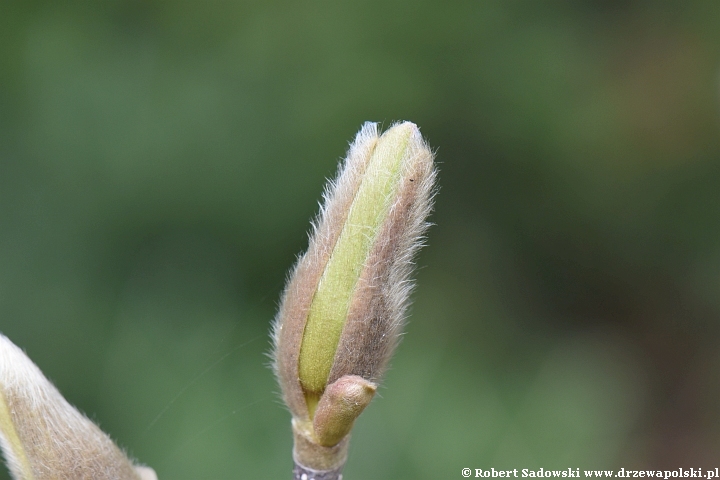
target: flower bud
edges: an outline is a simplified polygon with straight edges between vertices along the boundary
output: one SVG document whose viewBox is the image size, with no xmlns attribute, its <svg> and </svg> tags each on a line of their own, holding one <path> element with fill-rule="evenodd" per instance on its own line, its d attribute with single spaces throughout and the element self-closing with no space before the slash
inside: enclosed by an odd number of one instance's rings
<svg viewBox="0 0 720 480">
<path fill-rule="evenodd" d="M 0 442 L 8 467 L 16 480 L 111 480 L 158 480 L 153 470 L 146 467 L 135 467 L 120 449 L 93 423 L 68 403 L 25 354 L 4 336 L 0 335 Z"/>
<path fill-rule="evenodd" d="M 293 416 L 295 428 L 309 436 L 311 442 L 327 447 L 337 444 L 347 435 L 355 419 L 370 401 L 399 338 L 412 285 L 410 278 L 413 257 L 420 246 L 431 205 L 435 175 L 432 153 L 414 123 L 404 122 L 393 126 L 380 137 L 376 123 L 365 123 L 352 144 L 338 176 L 327 188 L 319 217 L 314 223 L 307 252 L 300 258 L 287 283 L 274 329 L 275 367 L 284 398 Z"/>
</svg>

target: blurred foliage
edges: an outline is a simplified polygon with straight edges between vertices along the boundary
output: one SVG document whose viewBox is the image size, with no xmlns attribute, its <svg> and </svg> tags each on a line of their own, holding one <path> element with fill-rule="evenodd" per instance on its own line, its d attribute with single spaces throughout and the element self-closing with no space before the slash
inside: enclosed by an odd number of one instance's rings
<svg viewBox="0 0 720 480">
<path fill-rule="evenodd" d="M 304 246 L 325 178 L 332 176 L 349 140 L 364 121 L 414 120 L 439 154 L 441 187 L 408 329 L 380 395 L 355 426 L 347 479 L 459 478 L 460 468 L 518 468 L 715 467 L 720 459 L 720 353 L 720 80 L 720 6 L 717 2 L 597 1 L 581 2 L 459 1 L 213 2 L 116 0 L 95 2 L 4 1 L 0 9 L 0 330 L 25 350 L 70 400 L 95 420 L 135 457 L 157 469 L 160 479 L 289 478 L 291 440 L 288 415 L 281 406 L 267 358 L 268 332 L 288 267 Z"/>
</svg>

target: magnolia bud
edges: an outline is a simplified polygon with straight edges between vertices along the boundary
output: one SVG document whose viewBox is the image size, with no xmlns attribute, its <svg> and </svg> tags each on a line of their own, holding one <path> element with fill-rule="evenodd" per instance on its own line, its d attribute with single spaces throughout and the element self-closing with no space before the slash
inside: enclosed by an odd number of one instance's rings
<svg viewBox="0 0 720 480">
<path fill-rule="evenodd" d="M 17 480 L 157 480 L 154 471 L 147 467 L 135 467 L 120 449 L 93 423 L 68 403 L 25 354 L 4 336 L 0 335 L 0 444 L 12 475 Z"/>
<path fill-rule="evenodd" d="M 413 257 L 419 247 L 431 206 L 435 174 L 432 154 L 415 124 L 404 122 L 393 126 L 379 137 L 376 123 L 365 123 L 351 146 L 337 178 L 326 190 L 320 214 L 314 224 L 307 252 L 301 257 L 288 281 L 274 328 L 275 368 L 285 401 L 292 413 L 295 432 L 297 461 L 312 469 L 332 465 L 326 454 L 334 446 L 343 446 L 355 419 L 370 401 L 398 341 L 412 284 L 410 278 Z M 318 454 L 314 455 L 311 448 L 298 448 L 298 437 L 303 445 L 319 445 Z M 335 452 L 339 462 L 344 460 L 344 452 Z"/>
</svg>

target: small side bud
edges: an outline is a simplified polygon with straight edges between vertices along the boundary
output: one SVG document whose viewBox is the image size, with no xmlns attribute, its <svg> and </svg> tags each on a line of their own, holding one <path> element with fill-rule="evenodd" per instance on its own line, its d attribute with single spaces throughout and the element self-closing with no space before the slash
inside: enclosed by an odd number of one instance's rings
<svg viewBox="0 0 720 480">
<path fill-rule="evenodd" d="M 348 375 L 342 377 L 327 387 L 318 404 L 313 421 L 314 432 L 319 444 L 325 446 L 332 446 L 337 444 L 350 432 L 355 420 L 371 401 L 377 389 L 377 385 L 355 375 Z"/>
<path fill-rule="evenodd" d="M 154 471 L 147 467 L 136 467 L 106 434 L 65 400 L 59 392 L 43 375 L 36 365 L 17 347 L 4 336 L 0 334 L 0 445 L 11 473 L 15 480 L 157 480 Z"/>
</svg>

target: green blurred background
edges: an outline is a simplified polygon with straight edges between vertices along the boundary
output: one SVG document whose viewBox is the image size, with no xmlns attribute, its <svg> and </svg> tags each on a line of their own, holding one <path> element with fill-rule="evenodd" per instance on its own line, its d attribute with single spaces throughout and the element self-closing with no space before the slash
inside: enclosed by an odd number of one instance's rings
<svg viewBox="0 0 720 480">
<path fill-rule="evenodd" d="M 346 479 L 459 479 L 461 468 L 663 468 L 719 466 L 720 455 L 720 2 L 669 2 L 370 1 L 354 2 L 108 0 L 103 2 L 5 1 L 0 6 L 0 330 L 25 350 L 62 392 L 133 455 L 156 469 L 160 479 L 289 479 L 291 466 L 289 414 L 282 407 L 268 362 L 268 333 L 288 268 L 302 249 L 325 182 L 363 121 L 414 120 L 437 152 L 441 184 L 428 245 L 419 258 L 418 286 L 406 334 L 378 397 L 355 426 Z"/>
</svg>

